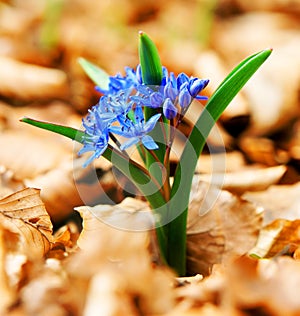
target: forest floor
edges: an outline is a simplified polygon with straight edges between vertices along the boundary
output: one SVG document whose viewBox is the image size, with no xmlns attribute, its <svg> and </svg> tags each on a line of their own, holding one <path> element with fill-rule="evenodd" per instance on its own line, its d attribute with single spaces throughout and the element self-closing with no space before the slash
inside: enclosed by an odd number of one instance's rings
<svg viewBox="0 0 300 316">
<path fill-rule="evenodd" d="M 300 315 L 300 301 L 297 294 L 300 287 L 300 70 L 300 1 L 251 0 L 153 1 L 95 1 L 91 0 L 13 1 L 0 1 L 0 272 L 0 315 L 23 315 L 231 315 Z M 174 272 L 159 263 L 154 231 L 135 232 L 117 228 L 136 223 L 140 211 L 148 211 L 148 206 L 142 198 L 125 197 L 131 185 L 102 158 L 87 168 L 82 167 L 85 157 L 78 157 L 78 146 L 60 136 L 34 128 L 19 121 L 24 116 L 79 128 L 89 108 L 98 102 L 100 96 L 78 63 L 78 58 L 83 57 L 95 63 L 112 75 L 138 64 L 138 30 L 144 30 L 157 45 L 163 64 L 171 71 L 211 79 L 204 93 L 209 97 L 234 66 L 249 55 L 267 48 L 274 48 L 271 56 L 232 102 L 209 137 L 208 144 L 198 163 L 191 194 L 187 231 L 187 278 L 177 278 Z M 199 104 L 193 103 L 181 130 L 187 135 L 200 112 Z M 175 153 L 179 152 L 183 145 L 178 141 Z M 172 158 L 175 165 L 178 158 L 175 154 Z"/>
</svg>

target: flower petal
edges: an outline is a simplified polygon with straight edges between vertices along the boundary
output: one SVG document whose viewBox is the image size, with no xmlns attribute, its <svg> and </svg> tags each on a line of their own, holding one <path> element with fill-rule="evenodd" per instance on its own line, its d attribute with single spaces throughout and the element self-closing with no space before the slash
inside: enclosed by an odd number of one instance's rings
<svg viewBox="0 0 300 316">
<path fill-rule="evenodd" d="M 152 137 L 148 135 L 144 135 L 146 136 L 143 136 L 141 140 L 143 144 L 147 149 L 152 150 L 158 149 L 159 147 L 154 141 Z"/>
<path fill-rule="evenodd" d="M 160 112 L 159 114 L 157 114 L 151 117 L 146 123 L 144 127 L 144 129 L 145 133 L 149 133 L 155 126 L 157 122 L 161 116 Z"/>
<path fill-rule="evenodd" d="M 122 144 L 120 147 L 121 150 L 125 150 L 133 145 L 137 144 L 139 141 L 140 140 L 139 137 L 134 137 L 130 139 Z"/>
</svg>

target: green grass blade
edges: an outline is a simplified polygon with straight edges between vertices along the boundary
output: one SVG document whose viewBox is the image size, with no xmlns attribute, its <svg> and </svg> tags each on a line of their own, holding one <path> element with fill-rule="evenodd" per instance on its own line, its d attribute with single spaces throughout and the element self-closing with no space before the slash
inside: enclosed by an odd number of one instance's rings
<svg viewBox="0 0 300 316">
<path fill-rule="evenodd" d="M 109 76 L 106 72 L 96 65 L 89 61 L 81 57 L 77 59 L 79 63 L 85 72 L 94 83 L 102 89 L 106 90 L 107 89 L 108 89 L 109 80 Z"/>
<path fill-rule="evenodd" d="M 34 126 L 39 128 L 53 132 L 59 134 L 76 141 L 80 143 L 83 143 L 83 138 L 85 134 L 83 131 L 73 128 L 57 124 L 50 123 L 32 119 L 31 118 L 23 117 L 25 118 L 20 119 L 20 121 Z"/>
</svg>

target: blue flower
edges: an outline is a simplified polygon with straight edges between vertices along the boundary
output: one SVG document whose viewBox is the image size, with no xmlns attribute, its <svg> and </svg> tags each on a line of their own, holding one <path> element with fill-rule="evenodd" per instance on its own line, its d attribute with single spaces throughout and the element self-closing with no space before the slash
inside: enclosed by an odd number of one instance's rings
<svg viewBox="0 0 300 316">
<path fill-rule="evenodd" d="M 208 85 L 209 81 L 208 79 L 207 79 L 191 78 L 189 81 L 188 85 L 188 89 L 190 94 L 193 98 L 200 99 L 207 99 L 207 97 L 203 96 L 198 96 L 199 93 Z"/>
<path fill-rule="evenodd" d="M 130 91 L 126 89 L 125 90 L 121 90 L 117 93 L 115 94 L 102 96 L 99 101 L 96 111 L 100 112 L 101 119 L 106 121 L 110 123 L 117 121 L 120 116 L 126 116 L 127 114 L 132 108 L 134 102 L 130 100 L 129 101 Z"/>
<path fill-rule="evenodd" d="M 134 116 L 135 122 L 127 118 L 122 119 L 122 118 L 119 119 L 120 123 L 120 126 L 111 126 L 110 130 L 111 132 L 122 136 L 130 139 L 122 144 L 120 148 L 122 151 L 137 143 L 141 141 L 146 148 L 150 150 L 158 149 L 158 145 L 156 144 L 151 136 L 147 134 L 154 129 L 155 126 L 161 115 L 162 114 L 157 114 L 153 116 L 146 122 L 145 121 L 143 111 L 141 107 L 137 106 L 134 112 Z"/>
<path fill-rule="evenodd" d="M 164 101 L 163 108 L 163 112 L 165 117 L 169 120 L 174 119 L 176 116 L 178 112 L 178 111 L 174 104 L 173 103 L 170 98 L 168 98 Z"/>
<path fill-rule="evenodd" d="M 129 67 L 126 67 L 125 70 L 126 75 L 122 76 L 121 74 L 117 74 L 116 76 L 110 76 L 109 79 L 108 89 L 104 89 L 100 87 L 97 86 L 96 89 L 99 92 L 104 94 L 105 95 L 113 95 L 119 93 L 120 90 L 131 90 L 137 85 L 142 83 L 140 66 L 138 66 L 136 70 L 133 69 Z"/>
<path fill-rule="evenodd" d="M 85 162 L 83 166 L 85 167 L 91 163 L 94 159 L 98 158 L 103 154 L 106 149 L 108 145 L 109 137 L 109 125 L 107 121 L 102 119 L 97 107 L 95 105 L 89 112 L 88 116 L 83 120 L 83 125 L 85 129 L 85 135 L 83 143 L 83 148 L 77 153 L 80 155 L 90 151 L 94 151 L 94 154 Z"/>
<path fill-rule="evenodd" d="M 188 82 L 184 82 L 180 87 L 180 89 L 178 97 L 178 102 L 183 111 L 185 112 L 191 103 L 193 99 L 188 89 Z"/>
<path fill-rule="evenodd" d="M 129 98 L 141 106 L 145 106 L 153 108 L 163 108 L 163 113 L 167 119 L 171 119 L 175 118 L 177 114 L 184 115 L 194 98 L 195 99 L 204 100 L 208 98 L 199 94 L 207 85 L 209 81 L 193 77 L 188 77 L 185 73 L 181 73 L 176 77 L 172 71 L 169 75 L 166 68 L 163 68 L 163 77 L 161 86 L 148 86 L 141 84 L 136 85 L 135 89 L 139 92 L 135 95 Z M 177 103 L 181 109 L 180 113 L 177 109 Z"/>
<path fill-rule="evenodd" d="M 163 66 L 163 77 L 160 86 L 148 86 L 142 83 L 141 69 L 139 65 L 135 70 L 129 67 L 125 68 L 125 76 L 118 74 L 113 77 L 109 77 L 108 89 L 102 89 L 97 86 L 97 90 L 104 94 L 100 99 L 97 105 L 90 110 L 87 117 L 83 121 L 83 125 L 85 129 L 85 136 L 82 149 L 78 152 L 81 154 L 86 152 L 93 151 L 93 155 L 85 162 L 84 166 L 86 166 L 94 160 L 102 155 L 108 146 L 109 138 L 112 133 L 128 138 L 120 147 L 119 150 L 124 150 L 140 142 L 149 150 L 154 150 L 159 148 L 153 139 L 149 134 L 154 128 L 162 114 L 169 120 L 175 119 L 179 115 L 184 115 L 193 99 L 206 99 L 206 97 L 199 95 L 208 83 L 208 80 L 204 80 L 181 73 L 176 77 L 172 72 L 168 73 L 167 69 Z M 142 109 L 146 107 L 157 109 L 158 113 L 149 118 L 146 123 Z"/>
</svg>

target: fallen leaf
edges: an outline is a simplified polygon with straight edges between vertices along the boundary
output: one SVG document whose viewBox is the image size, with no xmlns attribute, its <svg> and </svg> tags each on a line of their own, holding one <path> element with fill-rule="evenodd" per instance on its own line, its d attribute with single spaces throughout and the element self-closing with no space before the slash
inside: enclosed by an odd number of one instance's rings
<svg viewBox="0 0 300 316">
<path fill-rule="evenodd" d="M 10 231 L 18 235 L 19 239 L 18 247 L 20 252 L 26 254 L 30 260 L 43 257 L 48 252 L 51 247 L 52 237 L 52 224 L 49 216 L 39 195 L 39 190 L 31 188 L 26 188 L 0 200 L 0 213 L 1 225 Z"/>
<path fill-rule="evenodd" d="M 272 185 L 278 183 L 285 173 L 287 169 L 285 166 L 274 166 L 276 167 L 263 168 L 251 167 L 245 168 L 239 171 L 233 172 L 227 172 L 211 174 L 203 174 L 200 176 L 202 181 L 215 185 L 224 190 L 227 190 L 233 193 L 241 194 L 247 191 L 261 191 L 266 189 Z"/>
<path fill-rule="evenodd" d="M 8 252 L 6 241 L 14 234 L 7 230 L 1 225 L 0 226 L 0 312 L 3 316 L 8 309 L 14 303 L 17 297 L 17 294 L 14 288 L 13 289 L 11 285 L 9 282 L 9 277 L 6 270 L 6 264 L 7 260 L 6 259 Z"/>
<path fill-rule="evenodd" d="M 239 146 L 246 156 L 248 160 L 254 163 L 258 163 L 262 164 L 266 166 L 276 166 L 288 163 L 290 159 L 290 155 L 287 151 L 277 148 L 275 142 L 270 139 L 261 137 L 248 137 L 246 136 L 241 138 L 239 142 Z"/>
<path fill-rule="evenodd" d="M 267 47 L 273 47 L 274 53 L 269 60 L 262 67 L 263 71 L 258 71 L 248 83 L 243 90 L 243 94 L 249 103 L 250 123 L 246 131 L 247 135 L 256 136 L 268 135 L 281 130 L 285 127 L 289 129 L 289 125 L 298 115 L 299 66 L 300 62 L 298 54 L 300 44 L 298 23 L 294 24 L 293 18 L 287 14 L 258 11 L 237 16 L 215 24 L 215 31 L 218 35 L 217 40 L 214 41 L 216 50 L 222 53 L 228 64 L 234 65 L 245 56 L 249 55 L 252 51 L 259 51 Z M 258 31 L 252 25 L 266 25 Z M 282 76 L 274 76 L 274 73 L 280 73 Z M 288 82 L 285 78 L 289 78 Z"/>
<path fill-rule="evenodd" d="M 97 205 L 92 207 L 88 206 L 84 206 L 76 207 L 75 210 L 78 211 L 83 219 L 83 230 L 78 241 L 78 245 L 84 248 L 85 242 L 84 240 L 94 233 L 94 231 L 109 230 L 124 233 L 145 232 L 152 228 L 152 216 L 148 204 L 142 201 L 132 198 L 126 198 L 121 203 L 113 205 L 104 204 Z"/>
<path fill-rule="evenodd" d="M 266 225 L 272 222 L 277 219 L 284 219 L 292 221 L 300 218 L 300 183 L 296 183 L 292 185 L 276 185 L 272 186 L 266 190 L 258 192 L 245 192 L 242 197 L 245 199 L 262 207 L 265 209 L 264 215 L 264 219 L 263 223 Z"/>
<path fill-rule="evenodd" d="M 14 178 L 14 173 L 10 170 L 6 169 L 4 166 L 0 166 L 0 198 L 4 197 L 14 192 L 22 189 L 25 187 L 23 182 Z"/>
<path fill-rule="evenodd" d="M 51 136 L 49 132 L 49 137 L 43 137 L 26 133 L 19 131 L 12 131 L 8 132 L 4 132 L 0 134 L 0 147 L 9 149 L 1 151 L 0 164 L 13 171 L 16 177 L 21 180 L 27 179 L 31 179 L 56 167 L 59 162 L 71 152 L 66 150 L 64 146 L 59 146 Z"/>
<path fill-rule="evenodd" d="M 122 203 L 115 205 L 101 205 L 93 207 L 84 206 L 76 208 L 83 219 L 83 228 L 78 243 L 81 249 L 68 264 L 68 270 L 72 278 L 76 280 L 90 280 L 86 294 L 86 303 L 84 310 L 87 315 L 92 315 L 96 309 L 104 314 L 110 312 L 114 315 L 133 312 L 159 314 L 170 310 L 174 303 L 174 293 L 170 290 L 173 283 L 173 273 L 165 267 L 153 265 L 153 254 L 148 250 L 152 239 L 148 227 L 152 228 L 152 222 L 149 223 L 149 209 L 146 203 L 132 198 L 126 198 Z M 136 302 L 138 299 L 138 307 Z"/>
<path fill-rule="evenodd" d="M 28 100 L 33 99 L 63 98 L 65 98 L 68 94 L 67 77 L 65 73 L 61 70 L 48 68 L 21 62 L 8 57 L 0 56 L 0 66 L 2 70 L 0 78 L 1 82 L 0 91 L 0 95 Z M 20 89 L 21 85 L 23 89 Z"/>
<path fill-rule="evenodd" d="M 213 265 L 222 262 L 227 261 L 230 257 L 243 255 L 249 251 L 256 243 L 262 225 L 263 209 L 226 191 L 222 191 L 218 188 L 201 181 L 201 176 L 195 176 L 193 183 L 190 200 L 187 228 L 187 260 L 188 272 L 191 274 L 200 273 L 205 275 L 209 274 Z"/>
<path fill-rule="evenodd" d="M 20 296 L 22 303 L 22 307 L 24 310 L 24 315 L 66 315 L 66 313 L 73 315 L 79 315 L 78 308 L 81 307 L 82 300 L 80 296 L 80 289 L 74 289 L 75 284 L 71 284 L 65 270 L 65 268 L 61 261 L 56 259 L 50 258 L 52 259 L 47 259 L 43 265 L 36 266 L 33 275 L 30 275 L 30 280 L 22 290 Z"/>
<path fill-rule="evenodd" d="M 285 254 L 293 254 L 296 249 L 300 246 L 300 220 L 296 220 L 292 221 L 282 219 L 278 219 L 267 225 L 261 230 L 257 243 L 254 248 L 249 251 L 250 254 L 256 255 L 262 258 L 267 258 Z"/>
<path fill-rule="evenodd" d="M 300 262 L 284 256 L 279 257 L 274 260 L 267 259 L 255 260 L 245 257 L 243 257 L 232 263 L 226 274 L 226 292 L 223 293 L 223 298 L 227 303 L 227 311 L 231 316 L 231 312 L 237 309 L 241 312 L 254 311 L 260 311 L 260 314 L 276 316 L 286 315 L 288 316 L 299 315 L 300 309 L 300 304 L 297 294 L 300 284 Z"/>
</svg>

